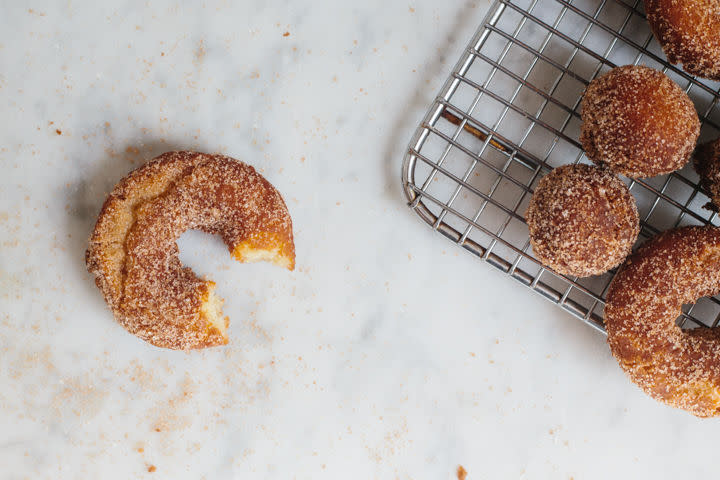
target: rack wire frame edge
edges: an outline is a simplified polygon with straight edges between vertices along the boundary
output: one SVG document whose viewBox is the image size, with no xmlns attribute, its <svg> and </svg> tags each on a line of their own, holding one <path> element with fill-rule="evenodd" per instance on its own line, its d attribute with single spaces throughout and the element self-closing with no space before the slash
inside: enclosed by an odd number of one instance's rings
<svg viewBox="0 0 720 480">
<path fill-rule="evenodd" d="M 580 149 L 572 163 L 587 161 L 576 137 L 566 132 L 568 125 L 579 117 L 580 95 L 571 106 L 556 99 L 557 88 L 566 77 L 586 84 L 605 70 L 616 66 L 610 55 L 621 46 L 638 52 L 630 63 L 648 63 L 672 76 L 691 96 L 697 92 L 708 97 L 707 104 L 697 109 L 706 135 L 720 136 L 719 85 L 688 75 L 677 66 L 668 64 L 649 33 L 639 42 L 624 30 L 637 19 L 645 20 L 640 0 L 631 5 L 621 0 L 584 0 L 591 5 L 578 6 L 578 0 L 533 0 L 525 8 L 515 0 L 496 0 L 461 55 L 412 137 L 402 162 L 402 185 L 409 207 L 430 227 L 457 245 L 554 303 L 600 332 L 604 332 L 602 312 L 606 292 L 615 271 L 596 283 L 561 275 L 542 266 L 530 253 L 529 238 L 522 243 L 508 240 L 504 234 L 511 222 L 524 222 L 522 205 L 531 195 L 534 183 L 555 166 L 547 160 L 561 140 Z M 678 211 L 670 226 L 718 224 L 717 212 L 702 209 L 708 199 L 690 170 L 681 170 L 661 179 L 657 186 L 650 180 L 626 180 L 634 194 L 646 197 L 648 205 L 641 218 L 641 239 L 645 239 L 665 229 L 652 219 L 657 213 L 671 208 Z M 720 301 L 713 296 L 704 308 L 696 309 L 697 304 L 684 309 L 678 324 L 684 327 L 717 326 L 720 319 Z M 533 130 L 549 132 L 554 136 L 550 150 L 544 157 L 523 147 Z M 507 137 L 498 127 L 510 112 L 530 123 L 520 141 Z M 484 97 L 497 101 L 503 109 L 494 125 L 478 120 L 475 109 Z M 509 51 L 516 47 L 529 53 L 533 59 L 523 75 L 503 63 Z M 551 84 L 544 87 L 529 79 L 539 61 L 554 67 L 560 74 Z M 580 52 L 598 63 L 589 79 L 575 72 L 572 64 Z M 517 82 L 517 87 L 507 99 L 489 87 L 497 74 Z M 478 188 L 469 179 L 479 165 L 497 177 L 490 188 Z M 521 189 L 520 198 L 512 205 L 497 201 L 495 195 L 504 183 Z M 456 150 L 470 159 L 470 166 L 461 174 L 447 168 L 446 159 Z M 571 51 L 565 64 L 545 52 L 552 40 L 564 41 Z M 584 41 L 594 32 L 604 32 L 612 39 L 603 53 L 588 47 Z M 627 11 L 620 26 L 614 27 L 603 22 L 602 15 L 610 6 Z M 543 102 L 534 114 L 517 98 L 523 89 L 539 95 Z M 520 37 L 527 23 L 546 35 L 538 48 Z M 447 199 L 434 195 L 429 187 L 441 175 L 453 188 Z M 497 59 L 482 50 L 492 34 L 506 42 Z M 460 108 L 453 99 L 463 85 L 477 92 L 469 105 Z M 567 115 L 563 123 L 554 126 L 542 117 L 549 104 Z M 478 202 L 475 213 L 471 216 L 456 207 L 461 192 Z M 561 7 L 552 24 L 534 13 L 540 4 Z M 491 204 L 503 220 L 497 228 L 483 223 L 483 214 Z M 469 71 L 477 61 L 491 68 L 483 82 L 470 78 Z M 425 155 L 424 149 L 431 136 L 446 145 L 436 156 Z M 582 27 L 578 37 L 564 33 L 563 21 L 571 17 Z M 528 170 L 530 180 L 519 180 L 509 173 L 510 165 L 520 164 Z M 676 183 L 689 189 L 686 201 L 676 201 L 671 192 Z M 510 13 L 519 19 L 514 30 L 509 32 L 499 22 Z M 487 161 L 486 153 L 495 151 L 508 158 L 502 166 Z M 469 133 L 478 141 L 472 146 L 458 138 Z M 473 232 L 483 233 L 484 242 L 473 237 Z M 419 164 L 429 169 L 424 175 L 418 172 Z M 445 129 L 437 125 L 445 121 Z"/>
</svg>

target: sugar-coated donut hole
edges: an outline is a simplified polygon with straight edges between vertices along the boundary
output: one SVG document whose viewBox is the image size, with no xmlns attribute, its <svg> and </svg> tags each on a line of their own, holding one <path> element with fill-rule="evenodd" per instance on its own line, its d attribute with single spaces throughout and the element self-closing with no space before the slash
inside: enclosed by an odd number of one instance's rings
<svg viewBox="0 0 720 480">
<path fill-rule="evenodd" d="M 633 178 L 651 177 L 672 172 L 683 167 L 689 160 L 700 132 L 700 122 L 693 103 L 685 92 L 663 73 L 645 66 L 628 65 L 615 68 L 592 81 L 587 87 L 583 97 L 581 115 L 582 119 L 580 140 L 588 158 L 596 164 L 607 167 L 620 174 Z"/>
<path fill-rule="evenodd" d="M 620 264 L 630 252 L 639 232 L 639 218 L 635 200 L 628 188 L 622 181 L 606 169 L 585 164 L 559 166 L 542 178 L 531 198 L 526 214 L 529 233 L 534 255 L 545 265 L 562 274 L 582 277 L 601 274 Z"/>
<path fill-rule="evenodd" d="M 644 0 L 646 16 L 655 37 L 662 48 L 670 63 L 679 63 L 688 73 L 713 80 L 720 80 L 720 4 L 715 0 Z"/>
</svg>

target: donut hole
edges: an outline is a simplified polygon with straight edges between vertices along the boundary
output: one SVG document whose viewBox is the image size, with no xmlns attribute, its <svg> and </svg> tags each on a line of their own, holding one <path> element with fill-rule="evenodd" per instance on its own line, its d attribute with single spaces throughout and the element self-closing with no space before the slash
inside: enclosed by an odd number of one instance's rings
<svg viewBox="0 0 720 480">
<path fill-rule="evenodd" d="M 630 252 L 639 232 L 638 214 L 634 199 L 627 186 L 607 170 L 584 164 L 561 166 L 543 177 L 531 198 L 526 215 L 533 255 L 545 265 L 562 274 L 583 277 L 603 274 L 621 263 Z"/>
<path fill-rule="evenodd" d="M 682 64 L 683 69 L 691 74 L 714 80 L 720 79 L 720 42 L 718 38 L 720 31 L 720 8 L 716 0 L 645 0 L 645 9 L 648 22 L 655 36 L 666 55 L 669 62 Z"/>
<path fill-rule="evenodd" d="M 612 69 L 607 73 L 593 80 L 588 86 L 583 97 L 581 110 L 582 122 L 581 142 L 588 158 L 597 164 L 607 166 L 616 172 L 632 178 L 646 178 L 669 173 L 683 167 L 689 159 L 699 134 L 700 124 L 694 105 L 684 90 L 662 72 L 645 66 L 626 65 Z"/>
<path fill-rule="evenodd" d="M 676 324 L 683 330 L 692 330 L 701 327 L 711 327 L 712 323 L 701 322 L 699 319 L 714 319 L 720 316 L 720 305 L 715 297 L 701 297 L 697 302 L 683 305 L 682 308 L 683 315 L 679 315 L 676 319 Z"/>
<path fill-rule="evenodd" d="M 179 250 L 179 258 L 182 264 L 188 267 L 201 278 L 216 277 L 228 262 L 228 248 L 223 241 L 220 236 L 208 233 L 198 230 L 188 230 L 181 235 L 177 242 Z"/>
<path fill-rule="evenodd" d="M 217 276 L 227 262 L 228 258 L 228 248 L 219 236 L 196 230 L 188 230 L 181 235 L 177 242 L 180 260 L 183 265 L 189 268 L 196 274 L 205 280 L 208 288 L 206 293 L 201 300 L 200 309 L 200 315 L 210 330 L 216 330 L 220 335 L 225 336 L 229 322 L 227 318 L 223 315 L 222 308 L 224 301 L 220 296 L 215 293 L 216 283 L 207 278 Z"/>
</svg>

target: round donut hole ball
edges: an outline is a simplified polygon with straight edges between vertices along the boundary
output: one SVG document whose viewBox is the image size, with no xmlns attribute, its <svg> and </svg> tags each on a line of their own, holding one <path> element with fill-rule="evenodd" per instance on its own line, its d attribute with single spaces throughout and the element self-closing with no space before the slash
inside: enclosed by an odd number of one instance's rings
<svg viewBox="0 0 720 480">
<path fill-rule="evenodd" d="M 594 80 L 588 85 L 582 100 L 582 122 L 580 140 L 588 158 L 598 165 L 606 166 L 616 172 L 632 178 L 641 178 L 670 173 L 683 167 L 690 158 L 700 131 L 700 124 L 697 113 L 691 100 L 683 90 L 663 73 L 645 66 L 629 65 L 615 68 Z"/>
<path fill-rule="evenodd" d="M 675 64 L 682 64 L 682 68 L 688 73 L 713 80 L 720 80 L 720 3 L 716 0 L 644 0 L 647 19 L 655 37 L 662 48 L 669 62 Z"/>
<path fill-rule="evenodd" d="M 542 178 L 531 198 L 526 214 L 531 243 L 535 257 L 543 264 L 562 274 L 581 277 L 602 274 L 617 266 L 629 255 L 639 233 L 639 217 L 635 200 L 627 186 L 607 169 L 584 164 L 560 166 Z"/>
</svg>

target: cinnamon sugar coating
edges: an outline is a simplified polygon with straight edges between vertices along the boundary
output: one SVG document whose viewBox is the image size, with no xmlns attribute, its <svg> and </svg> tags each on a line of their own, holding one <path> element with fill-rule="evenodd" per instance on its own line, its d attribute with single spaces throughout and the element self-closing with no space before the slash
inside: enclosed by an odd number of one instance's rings
<svg viewBox="0 0 720 480">
<path fill-rule="evenodd" d="M 227 320 L 220 312 L 221 300 L 213 295 L 214 283 L 201 279 L 179 262 L 176 240 L 187 229 L 198 229 L 220 236 L 238 261 L 267 260 L 290 269 L 294 268 L 294 249 L 291 218 L 278 191 L 251 167 L 229 157 L 190 152 L 168 152 L 146 165 L 132 172 L 118 183 L 103 205 L 86 253 L 86 263 L 116 318 L 128 331 L 159 347 L 178 349 L 203 348 L 227 343 Z"/>
<path fill-rule="evenodd" d="M 639 218 L 635 200 L 626 185 L 606 169 L 584 164 L 560 166 L 542 178 L 530 201 L 526 215 L 534 255 L 545 265 L 562 274 L 584 277 L 603 273 L 620 264 L 630 252 L 639 232 Z"/>
<path fill-rule="evenodd" d="M 699 118 L 692 102 L 686 93 L 663 73 L 645 66 L 629 65 L 615 68 L 594 80 L 588 85 L 582 100 L 582 122 L 580 140 L 588 158 L 595 163 L 632 178 L 643 178 L 669 173 L 683 167 L 689 159 L 700 131 Z"/>
<path fill-rule="evenodd" d="M 700 178 L 700 184 L 709 194 L 712 202 L 712 206 L 717 210 L 720 206 L 720 138 L 716 140 L 699 145 L 694 152 L 694 167 Z"/>
<path fill-rule="evenodd" d="M 720 292 L 720 229 L 712 226 L 702 227 L 684 227 L 664 232 L 648 241 L 629 257 L 611 283 L 605 308 L 605 324 L 611 351 L 632 381 L 653 398 L 674 407 L 681 408 L 701 418 L 720 415 L 720 329 L 703 327 L 690 330 L 681 330 L 676 324 L 682 305 L 695 303 L 701 297 L 714 295 Z"/>
<path fill-rule="evenodd" d="M 720 3 L 715 0 L 644 0 L 645 8 L 648 21 L 655 37 L 660 44 L 669 62 L 675 64 L 680 63 L 685 71 L 691 74 L 714 80 L 720 80 Z"/>
</svg>

